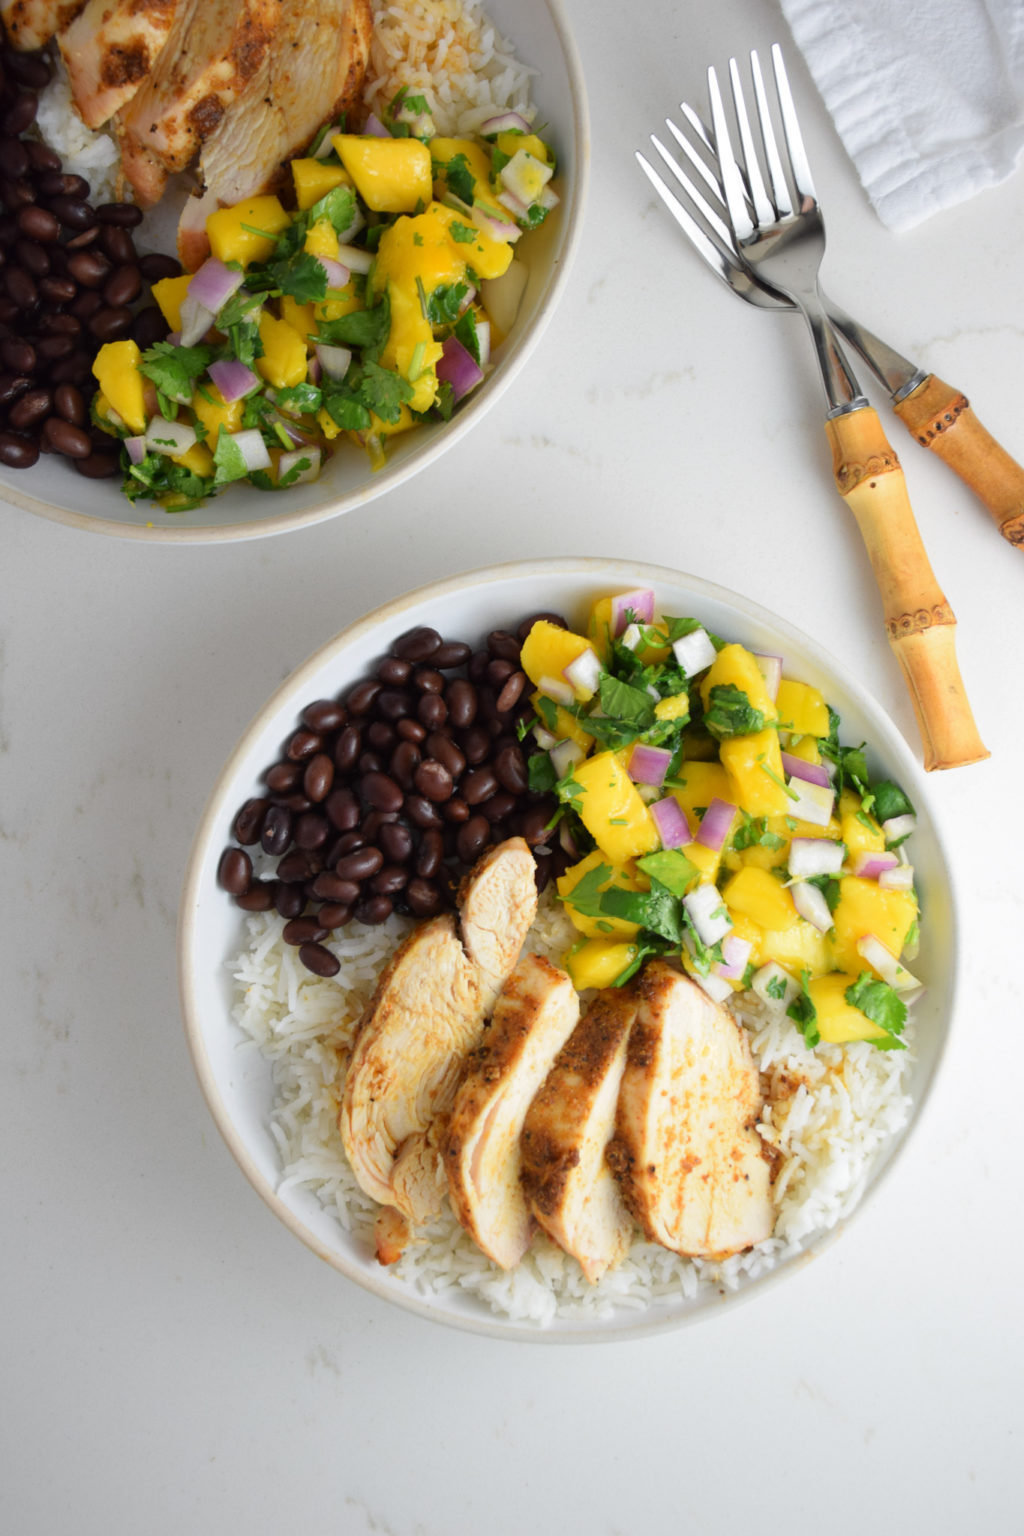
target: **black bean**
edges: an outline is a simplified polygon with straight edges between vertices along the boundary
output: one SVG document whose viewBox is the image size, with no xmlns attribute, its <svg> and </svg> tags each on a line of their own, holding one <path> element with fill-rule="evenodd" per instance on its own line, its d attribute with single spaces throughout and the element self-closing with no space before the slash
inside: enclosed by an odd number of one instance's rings
<svg viewBox="0 0 1024 1536">
<path fill-rule="evenodd" d="M 408 871 L 399 864 L 384 864 L 380 870 L 370 879 L 370 888 L 375 895 L 394 896 L 406 886 L 409 880 Z"/>
<path fill-rule="evenodd" d="M 117 267 L 136 267 L 137 255 L 130 231 L 109 225 L 101 227 L 97 225 L 100 229 L 99 240 L 103 249 Z M 141 286 L 142 279 L 140 270 L 139 281 Z"/>
<path fill-rule="evenodd" d="M 392 722 L 414 713 L 415 705 L 411 695 L 402 690 L 381 688 L 374 701 L 375 708 L 384 719 Z"/>
<path fill-rule="evenodd" d="M 69 357 L 77 350 L 75 337 L 62 331 L 41 336 L 36 343 L 36 350 L 40 363 L 47 367 Z"/>
<path fill-rule="evenodd" d="M 445 692 L 448 714 L 451 725 L 457 729 L 464 729 L 472 724 L 477 712 L 477 691 L 467 679 L 458 678 L 450 681 Z"/>
<path fill-rule="evenodd" d="M 404 892 L 404 901 L 413 915 L 420 917 L 430 917 L 440 911 L 444 903 L 441 891 L 432 881 L 417 877 L 410 881 Z"/>
<path fill-rule="evenodd" d="M 268 855 L 280 856 L 290 844 L 292 835 L 292 813 L 284 806 L 273 804 L 266 811 L 261 837 L 261 846 Z"/>
<path fill-rule="evenodd" d="M 116 452 L 94 451 L 84 458 L 73 460 L 73 466 L 76 472 L 84 477 L 92 479 L 110 478 L 120 473 L 120 455 Z"/>
<path fill-rule="evenodd" d="M 169 330 L 166 320 L 156 305 L 148 305 L 140 309 L 135 315 L 131 336 L 142 351 L 148 350 L 152 346 L 167 337 Z"/>
<path fill-rule="evenodd" d="M 447 707 L 442 697 L 436 694 L 423 694 L 420 698 L 416 707 L 417 717 L 428 731 L 438 731 L 447 721 Z"/>
<path fill-rule="evenodd" d="M 430 658 L 442 644 L 441 636 L 433 629 L 426 626 L 419 626 L 406 632 L 395 641 L 391 648 L 392 654 L 411 663 L 418 664 Z"/>
<path fill-rule="evenodd" d="M 54 392 L 54 403 L 57 414 L 74 425 L 84 427 L 88 421 L 88 408 L 83 394 L 75 386 L 68 384 L 59 384 Z"/>
<path fill-rule="evenodd" d="M 305 725 L 313 732 L 322 735 L 338 729 L 344 724 L 346 717 L 344 707 L 334 700 L 319 700 L 308 706 L 302 711 L 301 717 Z"/>
<path fill-rule="evenodd" d="M 412 685 L 418 692 L 435 694 L 441 693 L 444 688 L 446 680 L 440 672 L 432 668 L 423 668 L 416 669 L 412 677 Z"/>
<path fill-rule="evenodd" d="M 435 803 L 443 802 L 451 796 L 453 788 L 452 775 L 443 763 L 428 757 L 420 763 L 414 772 L 414 785 L 418 794 Z"/>
<path fill-rule="evenodd" d="M 5 134 L 18 135 L 23 134 L 35 120 L 38 108 L 38 98 L 34 92 L 23 92 L 16 96 L 12 104 L 7 107 L 0 119 L 0 128 Z"/>
<path fill-rule="evenodd" d="M 42 429 L 43 445 L 53 451 L 73 459 L 86 459 L 93 452 L 93 446 L 87 432 L 58 416 L 50 416 L 44 421 Z"/>
<path fill-rule="evenodd" d="M 59 170 L 62 163 L 59 154 L 48 145 L 39 140 L 30 139 L 25 141 L 27 150 L 32 167 L 36 171 Z"/>
<path fill-rule="evenodd" d="M 0 431 L 0 463 L 11 468 L 23 469 L 32 467 L 39 458 L 39 447 L 37 443 L 28 438 L 9 431 Z"/>
<path fill-rule="evenodd" d="M 286 923 L 281 935 L 287 943 L 293 945 L 301 945 L 307 943 L 317 943 L 327 936 L 328 929 L 320 924 L 319 920 L 312 916 L 296 917 Z"/>
<path fill-rule="evenodd" d="M 321 751 L 308 760 L 303 777 L 303 790 L 307 797 L 316 804 L 322 802 L 330 792 L 333 782 L 335 769 L 331 757 Z"/>
<path fill-rule="evenodd" d="M 523 693 L 527 680 L 526 675 L 521 670 L 512 672 L 508 677 L 501 688 L 496 700 L 496 708 L 499 714 L 511 711 L 519 701 Z"/>
<path fill-rule="evenodd" d="M 250 889 L 253 872 L 251 859 L 241 848 L 228 847 L 222 854 L 218 865 L 217 878 L 222 888 L 234 895 L 242 895 Z"/>
<path fill-rule="evenodd" d="M 16 218 L 17 227 L 29 239 L 46 243 L 57 241 L 60 231 L 60 224 L 52 212 L 37 204 L 28 204 L 19 209 Z"/>
<path fill-rule="evenodd" d="M 30 274 L 19 267 L 8 265 L 3 270 L 3 281 L 8 295 L 20 311 L 30 312 L 37 308 L 39 303 L 39 295 L 37 286 Z"/>
<path fill-rule="evenodd" d="M 381 683 L 375 679 L 365 679 L 353 687 L 346 696 L 345 703 L 350 713 L 357 716 L 362 716 L 369 712 L 382 687 Z"/>
<path fill-rule="evenodd" d="M 369 748 L 380 755 L 388 752 L 394 747 L 397 737 L 396 727 L 385 721 L 379 720 L 372 720 L 368 726 L 366 732 L 366 742 Z"/>
<path fill-rule="evenodd" d="M 318 812 L 309 811 L 301 813 L 296 817 L 293 828 L 293 840 L 298 848 L 309 850 L 321 848 L 331 835 L 331 826 L 326 817 Z"/>
<path fill-rule="evenodd" d="M 397 812 L 387 812 L 379 810 L 371 810 L 363 819 L 360 825 L 360 829 L 366 843 L 379 843 L 379 834 L 383 827 L 391 824 L 397 820 Z"/>
<path fill-rule="evenodd" d="M 323 740 L 319 733 L 306 730 L 298 730 L 290 738 L 286 748 L 286 756 L 294 762 L 303 762 L 322 751 Z"/>
<path fill-rule="evenodd" d="M 431 654 L 430 660 L 433 667 L 446 670 L 465 665 L 471 654 L 471 648 L 463 642 L 442 642 L 441 646 Z"/>
<path fill-rule="evenodd" d="M 324 808 L 331 823 L 339 832 L 347 832 L 353 830 L 358 824 L 360 816 L 360 808 L 358 799 L 350 787 L 342 787 L 332 791 L 326 800 Z"/>
<path fill-rule="evenodd" d="M 88 203 L 72 196 L 58 195 L 50 199 L 49 208 L 64 228 L 78 232 L 91 227 L 94 222 L 94 214 Z"/>
<path fill-rule="evenodd" d="M 462 783 L 461 791 L 468 804 L 476 805 L 489 798 L 498 788 L 498 780 L 494 771 L 489 765 L 485 764 L 468 773 Z"/>
<path fill-rule="evenodd" d="M 436 829 L 426 829 L 422 834 L 415 858 L 415 875 L 428 879 L 433 878 L 440 869 L 444 854 L 444 843 L 442 833 Z"/>
<path fill-rule="evenodd" d="M 315 974 L 327 978 L 334 976 L 340 969 L 340 961 L 327 949 L 321 943 L 303 943 L 299 948 L 299 958 L 306 967 Z"/>
<path fill-rule="evenodd" d="M 516 807 L 517 797 L 508 791 L 500 789 L 480 804 L 480 812 L 494 827 L 494 823 L 503 822 L 512 814 Z"/>
<path fill-rule="evenodd" d="M 507 631 L 501 630 L 494 630 L 487 636 L 487 648 L 492 657 L 507 660 L 518 665 L 521 647 L 519 641 L 515 635 Z"/>
<path fill-rule="evenodd" d="M 392 900 L 387 895 L 374 895 L 356 905 L 354 915 L 358 920 L 369 926 L 376 926 L 384 923 L 391 915 L 394 909 Z"/>
<path fill-rule="evenodd" d="M 547 611 L 540 611 L 526 617 L 519 625 L 516 632 L 518 640 L 523 643 L 536 623 L 543 620 L 563 629 L 569 628 L 564 617 L 556 613 Z"/>
<path fill-rule="evenodd" d="M 28 432 L 51 414 L 53 403 L 52 391 L 44 386 L 27 391 L 11 408 L 8 415 L 9 425 L 15 430 L 21 432 Z"/>
<path fill-rule="evenodd" d="M 269 788 L 278 793 L 286 792 L 294 788 L 301 777 L 303 765 L 288 761 L 282 761 L 273 765 L 263 773 L 263 777 Z"/>
<path fill-rule="evenodd" d="M 390 687 L 399 687 L 405 684 L 413 671 L 410 663 L 397 657 L 388 656 L 381 659 L 376 668 L 376 676 L 383 685 Z"/>
<path fill-rule="evenodd" d="M 460 823 L 469 819 L 471 812 L 465 800 L 460 795 L 454 795 L 440 807 L 443 820 L 448 823 Z"/>
<path fill-rule="evenodd" d="M 140 257 L 139 266 L 143 275 L 148 282 L 153 283 L 168 277 L 174 277 L 181 274 L 181 264 L 174 257 L 160 253 L 150 253 Z"/>
<path fill-rule="evenodd" d="M 97 309 L 87 322 L 91 334 L 102 344 L 126 336 L 132 327 L 133 317 L 131 309 L 126 306 L 104 306 Z"/>
<path fill-rule="evenodd" d="M 361 881 L 376 873 L 383 865 L 383 856 L 379 849 L 371 847 L 363 847 L 343 856 L 335 865 L 335 872 L 341 880 Z"/>
<path fill-rule="evenodd" d="M 359 791 L 364 801 L 375 809 L 387 812 L 397 812 L 402 806 L 404 795 L 401 785 L 387 774 L 380 772 L 372 772 L 364 775 L 360 782 Z M 418 783 L 417 788 L 423 788 Z"/>
<path fill-rule="evenodd" d="M 434 732 L 427 739 L 425 744 L 426 750 L 430 757 L 440 761 L 448 771 L 454 781 L 458 780 L 466 767 L 466 758 L 454 740 L 440 732 Z"/>
<path fill-rule="evenodd" d="M 129 305 L 138 297 L 142 289 L 142 278 L 138 267 L 133 265 L 118 266 L 103 285 L 103 295 L 105 303 L 113 307 Z"/>
<path fill-rule="evenodd" d="M 352 918 L 352 905 L 334 902 L 327 902 L 320 906 L 317 916 L 319 921 L 324 928 L 330 930 L 346 925 Z"/>
<path fill-rule="evenodd" d="M 97 225 L 91 225 L 68 239 L 63 248 L 65 252 L 74 252 L 88 248 L 97 242 L 101 231 Z"/>
<path fill-rule="evenodd" d="M 80 201 L 88 198 L 91 189 L 87 180 L 77 174 L 54 171 L 41 174 L 38 181 L 40 193 L 45 197 L 61 197 Z M 94 211 L 89 207 L 90 223 L 94 222 Z"/>
<path fill-rule="evenodd" d="M 338 860 L 355 850 L 365 846 L 367 839 L 361 828 L 354 828 L 347 832 L 340 834 L 328 850 L 327 859 L 328 866 L 333 867 L 337 865 Z"/>
<path fill-rule="evenodd" d="M 278 879 L 290 884 L 313 880 L 318 877 L 323 868 L 322 858 L 314 851 L 299 849 L 293 849 L 279 859 L 276 872 Z"/>
<path fill-rule="evenodd" d="M 408 825 L 400 820 L 382 825 L 377 835 L 377 843 L 388 862 L 395 864 L 403 864 L 409 860 L 413 851 L 413 837 Z"/>
<path fill-rule="evenodd" d="M 305 890 L 301 885 L 276 881 L 273 887 L 273 904 L 278 914 L 287 920 L 295 919 L 303 912 L 307 900 Z"/>
<path fill-rule="evenodd" d="M 456 846 L 459 858 L 467 865 L 472 864 L 487 845 L 491 837 L 491 827 L 482 815 L 474 815 L 459 828 L 456 839 Z"/>
<path fill-rule="evenodd" d="M 421 829 L 441 827 L 441 818 L 437 807 L 427 798 L 420 794 L 406 796 L 404 811 L 415 826 Z"/>
<path fill-rule="evenodd" d="M 524 794 L 529 787 L 528 771 L 525 757 L 518 743 L 510 742 L 501 746 L 495 753 L 493 761 L 494 772 L 502 788 L 516 795 Z"/>
<path fill-rule="evenodd" d="M 42 54 L 31 52 L 11 52 L 5 55 L 6 70 L 17 80 L 34 91 L 44 90 L 52 78 L 52 70 Z"/>
<path fill-rule="evenodd" d="M 39 284 L 40 297 L 49 304 L 61 304 L 70 303 L 74 298 L 78 290 L 75 282 L 67 276 L 50 276 L 42 278 Z M 76 317 L 70 316 L 62 317 L 71 320 Z"/>
<path fill-rule="evenodd" d="M 334 760 L 337 770 L 343 774 L 351 771 L 357 761 L 362 748 L 362 726 L 353 722 L 343 728 L 338 736 L 334 751 Z"/>
<path fill-rule="evenodd" d="M 414 743 L 421 743 L 427 734 L 425 729 L 420 722 L 411 718 L 402 718 L 395 725 L 396 734 L 404 740 Z"/>
<path fill-rule="evenodd" d="M 20 336 L 10 335 L 0 340 L 0 353 L 6 368 L 16 375 L 29 375 L 35 372 L 37 365 L 37 357 L 35 349 L 28 340 Z"/>
<path fill-rule="evenodd" d="M 122 202 L 112 202 L 96 206 L 95 212 L 97 219 L 100 223 L 117 227 L 130 228 L 137 227 L 143 220 L 143 211 L 138 205 Z M 175 262 L 176 269 L 180 270 L 179 264 Z"/>
<path fill-rule="evenodd" d="M 547 843 L 553 838 L 555 829 L 548 825 L 554 813 L 554 809 L 545 803 L 529 807 L 523 811 L 519 819 L 519 833 L 530 847 L 534 847 Z"/>
<path fill-rule="evenodd" d="M 265 798 L 254 797 L 247 800 L 237 814 L 233 826 L 233 833 L 239 844 L 250 845 L 259 842 L 265 815 L 269 807 L 269 803 Z"/>
<path fill-rule="evenodd" d="M 0 373 L 0 407 L 8 406 L 31 386 L 31 381 L 29 377 L 8 372 Z"/>
<path fill-rule="evenodd" d="M 311 893 L 316 899 L 336 902 L 346 905 L 352 905 L 359 897 L 359 882 L 340 876 L 335 872 L 325 871 L 317 875 L 311 886 Z"/>
<path fill-rule="evenodd" d="M 379 754 L 367 750 L 362 752 L 356 762 L 356 770 L 360 775 L 370 773 L 383 772 L 385 766 L 383 758 Z"/>
<path fill-rule="evenodd" d="M 402 740 L 396 746 L 389 760 L 389 772 L 405 793 L 413 788 L 415 771 L 421 760 L 421 754 L 417 746 L 409 741 Z"/>
</svg>

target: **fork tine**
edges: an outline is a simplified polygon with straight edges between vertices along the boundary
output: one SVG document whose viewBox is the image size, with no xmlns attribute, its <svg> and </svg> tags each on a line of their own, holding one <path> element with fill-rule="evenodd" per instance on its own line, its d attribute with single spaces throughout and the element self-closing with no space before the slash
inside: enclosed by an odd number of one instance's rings
<svg viewBox="0 0 1024 1536">
<path fill-rule="evenodd" d="M 640 152 L 635 152 L 638 163 L 671 213 L 704 260 L 725 283 L 729 285 L 729 269 L 735 262 L 735 257 L 731 252 L 722 250 L 690 214 L 664 180 Z M 652 141 L 662 154 L 668 154 L 652 135 Z M 688 180 L 680 170 L 679 175 L 684 184 L 689 185 Z"/>
<path fill-rule="evenodd" d="M 785 68 L 780 46 L 776 43 L 772 48 L 772 62 L 781 115 L 796 189 L 801 202 L 809 199 L 812 204 L 817 202 L 813 181 Z"/>
<path fill-rule="evenodd" d="M 751 69 L 762 139 L 775 201 L 779 214 L 784 217 L 791 217 L 794 211 L 785 174 L 772 125 L 770 110 L 759 59 L 756 51 L 752 51 L 750 57 Z"/>
<path fill-rule="evenodd" d="M 745 190 L 742 177 L 734 155 L 721 93 L 714 68 L 708 67 L 708 86 L 712 115 L 712 129 L 718 157 L 726 206 L 736 240 L 740 245 L 754 235 L 755 227 L 747 212 Z"/>
<path fill-rule="evenodd" d="M 747 182 L 753 206 L 756 225 L 766 225 L 775 221 L 776 210 L 769 198 L 761 173 L 760 165 L 747 111 L 745 98 L 736 60 L 730 59 L 729 68 L 733 99 L 739 132 Z"/>
<path fill-rule="evenodd" d="M 727 250 L 735 254 L 735 244 L 731 229 L 711 205 L 660 141 L 652 134 L 651 140 L 663 160 L 682 187 L 698 211 Z M 694 152 L 686 143 L 685 138 L 671 121 L 667 119 L 667 125 L 682 147 L 692 156 Z M 721 199 L 721 188 L 709 173 L 709 184 Z"/>
</svg>

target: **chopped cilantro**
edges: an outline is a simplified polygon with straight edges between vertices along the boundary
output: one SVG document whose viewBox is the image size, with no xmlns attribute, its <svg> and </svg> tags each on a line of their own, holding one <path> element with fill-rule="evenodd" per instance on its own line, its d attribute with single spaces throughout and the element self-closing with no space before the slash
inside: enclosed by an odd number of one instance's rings
<svg viewBox="0 0 1024 1536">
<path fill-rule="evenodd" d="M 809 993 L 808 987 L 809 971 L 805 968 L 801 973 L 800 981 L 801 991 L 792 1001 L 786 1011 L 787 1015 L 798 1025 L 809 1048 L 816 1046 L 821 1038 L 818 1026 L 816 1009 Z"/>
<path fill-rule="evenodd" d="M 887 1038 L 871 1042 L 881 1049 L 906 1049 L 905 1044 L 899 1037 L 903 1030 L 907 1016 L 907 1006 L 890 985 L 865 971 L 860 973 L 856 982 L 846 989 L 844 994 L 845 1000 L 880 1028 L 886 1031 Z"/>
<path fill-rule="evenodd" d="M 735 736 L 754 733 L 764 729 L 765 719 L 763 712 L 752 706 L 746 693 L 731 684 L 713 686 L 710 691 L 708 706 L 704 714 L 704 727 L 719 741 Z"/>
<path fill-rule="evenodd" d="M 874 814 L 880 823 L 899 816 L 916 814 L 913 805 L 901 788 L 892 781 L 884 780 L 873 785 L 874 803 Z"/>
<path fill-rule="evenodd" d="M 206 370 L 214 355 L 213 349 L 205 346 L 183 347 L 164 341 L 156 343 L 143 354 L 138 369 L 155 384 L 159 392 L 169 400 L 178 403 L 188 403 L 192 397 L 195 382 Z M 173 417 L 174 410 L 162 414 Z"/>
<path fill-rule="evenodd" d="M 637 860 L 638 867 L 651 879 L 657 881 L 677 897 L 684 896 L 698 875 L 697 868 L 680 849 L 668 849 L 648 854 Z"/>
<path fill-rule="evenodd" d="M 765 990 L 768 996 L 775 1000 L 780 1001 L 785 997 L 787 989 L 787 981 L 782 975 L 771 976 L 765 984 Z"/>
<path fill-rule="evenodd" d="M 479 231 L 475 228 L 465 224 L 458 220 L 454 220 L 448 225 L 449 233 L 455 242 L 465 244 L 471 243 L 478 238 Z"/>
</svg>

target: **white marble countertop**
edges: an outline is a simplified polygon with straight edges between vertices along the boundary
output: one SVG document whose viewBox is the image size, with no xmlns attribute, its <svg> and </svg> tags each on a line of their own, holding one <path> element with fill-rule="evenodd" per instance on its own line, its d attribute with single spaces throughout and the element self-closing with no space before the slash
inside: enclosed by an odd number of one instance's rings
<svg viewBox="0 0 1024 1536">
<path fill-rule="evenodd" d="M 453 455 L 407 488 L 302 534 L 229 546 L 151 547 L 89 535 L 4 507 L 0 704 L 0 829 L 3 841 L 4 1184 L 0 1526 L 21 1536 L 309 1531 L 423 1536 L 731 1532 L 747 1521 L 790 1533 L 1007 1528 L 1018 1513 L 1023 1332 L 1015 1265 L 1024 1261 L 1018 1167 L 1021 885 L 1019 811 L 1024 564 L 951 474 L 892 427 L 933 563 L 959 618 L 959 659 L 992 760 L 933 779 L 960 890 L 966 986 L 939 1086 L 897 1172 L 841 1241 L 793 1279 L 726 1317 L 640 1343 L 557 1349 L 513 1346 L 436 1328 L 373 1299 L 321 1264 L 264 1209 L 223 1146 L 198 1091 L 178 1016 L 175 915 L 185 857 L 209 787 L 238 735 L 281 678 L 352 617 L 433 577 L 527 555 L 621 555 L 673 565 L 737 589 L 813 634 L 857 672 L 912 741 L 914 721 L 882 628 L 863 548 L 831 485 L 819 387 L 800 325 L 741 306 L 684 251 L 631 157 L 682 96 L 701 95 L 705 63 L 788 35 L 774 3 L 652 0 L 628 17 L 610 0 L 568 0 L 587 74 L 593 121 L 593 170 L 585 238 L 567 297 L 521 378 Z M 1021 458 L 1023 174 L 898 239 L 879 225 L 794 50 L 793 74 L 829 224 L 828 285 L 849 309 L 969 395 L 982 421 Z"/>
</svg>

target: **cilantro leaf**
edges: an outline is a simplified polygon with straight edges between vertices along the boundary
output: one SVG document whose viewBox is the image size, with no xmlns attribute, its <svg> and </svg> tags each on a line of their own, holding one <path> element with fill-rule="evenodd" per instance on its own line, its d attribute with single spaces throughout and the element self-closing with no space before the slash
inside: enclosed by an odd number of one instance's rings
<svg viewBox="0 0 1024 1536">
<path fill-rule="evenodd" d="M 905 1043 L 897 1037 L 902 1033 L 907 1017 L 907 1006 L 890 985 L 865 971 L 860 973 L 856 982 L 846 989 L 844 995 L 846 1001 L 865 1015 L 868 1019 L 886 1032 L 888 1039 L 871 1042 L 882 1049 L 905 1049 Z"/>
<path fill-rule="evenodd" d="M 602 895 L 600 906 L 604 914 L 635 923 L 642 929 L 670 940 L 677 945 L 682 942 L 683 926 L 681 901 L 667 888 L 653 879 L 650 892 L 632 891 L 613 886 Z"/>
<path fill-rule="evenodd" d="M 376 360 L 386 341 L 390 328 L 390 305 L 386 295 L 371 308 L 353 311 L 346 315 L 330 321 L 322 321 L 319 326 L 320 340 L 333 345 L 339 345 L 360 350 L 364 356 Z"/>
<path fill-rule="evenodd" d="M 241 450 L 228 432 L 220 431 L 218 436 L 213 455 L 215 467 L 214 484 L 220 486 L 245 478 L 249 471 Z"/>
<path fill-rule="evenodd" d="M 205 372 L 214 354 L 211 348 L 204 346 L 180 347 L 168 342 L 159 342 L 142 354 L 138 369 L 155 384 L 159 392 L 168 399 L 177 403 L 188 403 L 192 398 L 194 381 Z"/>
<path fill-rule="evenodd" d="M 735 736 L 754 733 L 764 729 L 765 719 L 764 713 L 751 705 L 748 694 L 731 684 L 713 686 L 710 691 L 708 706 L 704 713 L 704 727 L 719 741 Z"/>
<path fill-rule="evenodd" d="M 466 156 L 459 152 L 441 167 L 447 186 L 451 192 L 463 202 L 471 205 L 474 199 L 475 179 L 470 169 Z"/>
<path fill-rule="evenodd" d="M 873 813 L 880 824 L 897 816 L 916 814 L 913 804 L 899 786 L 889 779 L 877 783 L 872 786 L 874 801 Z"/>
<path fill-rule="evenodd" d="M 427 299 L 426 308 L 426 317 L 432 327 L 440 327 L 454 323 L 470 290 L 464 281 L 448 285 L 440 285 L 434 289 Z"/>
<path fill-rule="evenodd" d="M 677 897 L 685 896 L 699 871 L 680 849 L 668 849 L 649 854 L 637 860 L 638 867 L 651 879 L 657 881 Z"/>
<path fill-rule="evenodd" d="M 530 755 L 527 765 L 529 790 L 533 793 L 547 793 L 554 789 L 558 776 L 549 752 L 538 752 Z"/>
<path fill-rule="evenodd" d="M 453 220 L 449 225 L 449 234 L 456 243 L 471 243 L 478 238 L 479 232 L 476 228 L 467 225 L 457 220 Z"/>
<path fill-rule="evenodd" d="M 585 873 L 569 892 L 561 898 L 564 904 L 571 906 L 583 915 L 597 918 L 601 916 L 603 911 L 602 905 L 603 893 L 600 887 L 611 878 L 613 871 L 609 864 L 600 863 Z"/>
<path fill-rule="evenodd" d="M 284 411 L 291 411 L 300 415 L 308 415 L 319 409 L 322 402 L 322 392 L 320 388 L 308 382 L 303 382 L 296 385 L 283 388 L 277 391 L 275 403 L 278 408 Z"/>
<path fill-rule="evenodd" d="M 818 1026 L 816 1009 L 809 993 L 808 986 L 809 970 L 803 969 L 800 978 L 801 992 L 790 1004 L 786 1011 L 787 1015 L 798 1025 L 809 1048 L 813 1048 L 819 1043 L 821 1038 Z"/>
<path fill-rule="evenodd" d="M 785 978 L 780 975 L 775 975 L 770 977 L 765 984 L 765 990 L 769 996 L 775 1000 L 781 1001 L 785 997 L 787 989 L 787 983 Z"/>
</svg>

